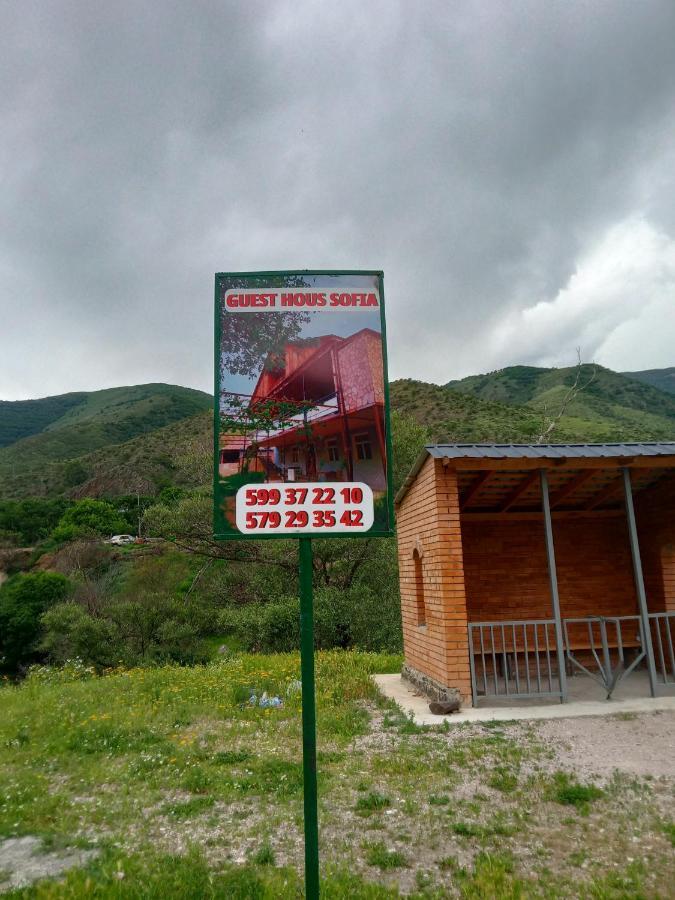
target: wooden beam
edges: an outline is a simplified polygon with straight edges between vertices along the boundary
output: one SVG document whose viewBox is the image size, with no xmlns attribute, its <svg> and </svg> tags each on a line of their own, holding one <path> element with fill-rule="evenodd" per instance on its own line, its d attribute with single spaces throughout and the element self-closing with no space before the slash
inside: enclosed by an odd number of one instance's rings
<svg viewBox="0 0 675 900">
<path fill-rule="evenodd" d="M 469 512 L 462 513 L 462 522 L 493 521 L 506 523 L 520 521 L 540 521 L 543 515 L 543 511 L 502 512 L 493 511 Z M 581 509 L 579 510 L 568 510 L 552 511 L 553 520 L 614 518 L 623 517 L 624 513 L 623 509 Z"/>
<path fill-rule="evenodd" d="M 464 510 L 486 484 L 495 473 L 492 469 L 479 474 L 469 486 L 467 490 L 460 500 L 460 511 Z"/>
<path fill-rule="evenodd" d="M 585 508 L 588 510 L 592 510 L 615 495 L 623 485 L 623 476 L 620 478 L 612 479 L 607 485 L 590 499 Z"/>
<path fill-rule="evenodd" d="M 445 458 L 442 463 L 450 468 L 479 472 L 491 469 L 496 471 L 511 470 L 538 470 L 544 467 L 554 468 L 619 470 L 626 466 L 636 469 L 675 469 L 675 454 L 666 456 L 606 457 L 570 457 L 558 459 L 539 457 L 534 458 L 512 457 L 499 459 L 491 458 Z"/>
<path fill-rule="evenodd" d="M 580 472 L 552 496 L 550 500 L 551 509 L 558 505 L 580 487 L 592 478 L 597 473 L 592 469 L 587 469 Z"/>
<path fill-rule="evenodd" d="M 536 470 L 527 475 L 525 478 L 520 481 L 507 497 L 499 509 L 500 512 L 506 512 L 528 489 L 531 485 L 539 479 L 539 470 Z"/>
</svg>

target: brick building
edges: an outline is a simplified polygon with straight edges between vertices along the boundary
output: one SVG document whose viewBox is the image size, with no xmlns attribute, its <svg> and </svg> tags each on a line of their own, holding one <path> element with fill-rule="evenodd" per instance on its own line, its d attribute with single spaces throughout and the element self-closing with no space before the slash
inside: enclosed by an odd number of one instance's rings
<svg viewBox="0 0 675 900">
<path fill-rule="evenodd" d="M 269 433 L 258 436 L 257 444 L 261 451 L 271 452 L 280 477 L 288 479 L 290 471 L 294 480 L 363 481 L 373 489 L 376 497 L 386 490 L 384 415 L 384 390 L 381 335 L 368 327 L 346 338 L 332 335 L 286 344 L 282 353 L 273 355 L 264 366 L 250 400 L 250 408 L 282 402 L 302 405 L 305 412 L 280 423 L 281 427 Z"/>
<path fill-rule="evenodd" d="M 460 693 L 463 704 L 505 697 L 516 699 L 535 697 L 567 699 L 568 676 L 584 672 L 602 683 L 609 697 L 620 681 L 643 670 L 647 675 L 652 696 L 675 690 L 675 443 L 611 445 L 436 445 L 426 447 L 396 498 L 405 664 L 403 675 L 434 697 Z"/>
</svg>

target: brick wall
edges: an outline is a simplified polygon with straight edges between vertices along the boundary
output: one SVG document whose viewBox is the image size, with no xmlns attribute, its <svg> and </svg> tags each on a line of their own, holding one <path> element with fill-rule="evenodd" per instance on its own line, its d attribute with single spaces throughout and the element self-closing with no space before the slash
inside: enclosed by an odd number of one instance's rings
<svg viewBox="0 0 675 900">
<path fill-rule="evenodd" d="M 538 618 L 552 618 L 552 611 L 543 525 L 543 521 L 502 521 L 466 522 L 462 525 L 466 590 L 469 621 Z M 631 615 L 637 612 L 631 557 L 625 518 L 553 519 L 553 533 L 562 617 L 577 617 L 591 615 Z"/>
<path fill-rule="evenodd" d="M 458 688 L 465 702 L 470 702 L 470 681 L 466 621 L 552 618 L 543 520 L 460 521 L 456 471 L 429 456 L 398 509 L 397 524 L 405 662 L 446 687 Z M 635 615 L 638 611 L 626 518 L 623 512 L 616 515 L 568 519 L 553 518 L 553 531 L 562 617 L 569 618 L 596 615 Z M 675 474 L 636 497 L 636 512 L 649 610 L 675 609 Z M 423 618 L 419 611 L 419 563 L 416 577 L 415 551 L 421 556 L 425 608 Z M 574 645 L 584 646 L 583 629 L 569 632 Z"/>
<path fill-rule="evenodd" d="M 428 458 L 398 510 L 397 525 L 404 646 L 406 660 L 409 665 L 446 686 L 456 688 L 467 703 L 471 700 L 467 634 L 467 622 L 456 472 L 443 467 L 441 462 Z M 426 622 L 423 627 L 418 624 L 418 596 L 414 556 L 416 549 L 421 556 Z"/>
<path fill-rule="evenodd" d="M 675 474 L 663 478 L 652 487 L 636 498 L 635 506 L 646 593 L 650 612 L 675 611 Z"/>
</svg>

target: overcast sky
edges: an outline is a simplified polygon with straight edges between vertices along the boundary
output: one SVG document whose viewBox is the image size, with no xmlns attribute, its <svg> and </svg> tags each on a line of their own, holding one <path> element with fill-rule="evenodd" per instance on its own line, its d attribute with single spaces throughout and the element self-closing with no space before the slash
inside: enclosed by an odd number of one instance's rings
<svg viewBox="0 0 675 900">
<path fill-rule="evenodd" d="M 293 268 L 383 268 L 388 312 L 390 375 L 438 382 L 511 364 L 560 365 L 573 364 L 577 345 L 585 358 L 621 370 L 675 365 L 675 4 L 674 0 L 409 2 L 250 2 L 15 2 L 0 0 L 0 399 L 16 399 L 154 380 L 212 389 L 213 272 Z"/>
</svg>

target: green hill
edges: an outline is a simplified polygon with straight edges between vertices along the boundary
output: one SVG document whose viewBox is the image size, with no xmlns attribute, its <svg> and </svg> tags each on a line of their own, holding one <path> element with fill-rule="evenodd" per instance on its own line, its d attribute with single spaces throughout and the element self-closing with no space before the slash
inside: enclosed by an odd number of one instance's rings
<svg viewBox="0 0 675 900">
<path fill-rule="evenodd" d="M 40 425 L 41 430 L 0 449 L 0 498 L 119 495 L 132 493 L 153 494 L 167 484 L 191 486 L 209 483 L 212 440 L 211 397 L 204 393 L 167 385 L 142 385 L 20 403 L 29 421 L 27 426 L 12 408 L 13 433 Z M 391 383 L 392 407 L 427 427 L 433 440 L 455 442 L 535 442 L 552 416 L 556 415 L 576 375 L 576 369 L 546 369 L 518 366 L 440 386 L 408 379 Z M 675 396 L 636 379 L 598 367 L 593 380 L 568 408 L 550 438 L 555 441 L 675 440 Z M 583 367 L 581 383 L 589 383 L 594 367 Z"/>
<path fill-rule="evenodd" d="M 86 392 L 80 392 L 32 400 L 20 401 L 0 401 L 0 448 L 9 445 L 23 438 L 38 434 L 63 417 L 69 410 L 85 401 L 87 397 Z"/>
<path fill-rule="evenodd" d="M 628 372 L 620 373 L 629 378 L 642 382 L 670 394 L 675 394 L 675 366 L 670 368 L 654 369 L 632 372 Z"/>
<path fill-rule="evenodd" d="M 585 365 L 581 367 L 580 382 L 585 387 L 570 403 L 560 423 L 561 429 L 589 441 L 668 440 L 675 438 L 675 397 L 651 385 L 599 366 Z M 446 388 L 488 401 L 528 407 L 537 412 L 541 419 L 557 415 L 577 375 L 577 368 L 548 369 L 523 366 L 514 366 L 483 375 L 471 376 L 459 381 L 449 382 Z M 556 429 L 556 439 L 560 440 L 560 431 Z"/>
<path fill-rule="evenodd" d="M 441 442 L 488 442 L 513 443 L 535 441 L 542 429 L 542 417 L 534 410 L 525 406 L 516 406 L 485 399 L 437 385 L 407 379 L 393 382 L 390 386 L 392 408 L 410 416 L 429 429 L 433 440 Z M 556 440 L 573 439 L 574 435 L 562 430 L 556 432 Z"/>
<path fill-rule="evenodd" d="M 38 468 L 31 466 L 5 471 L 0 479 L 0 499 L 17 499 L 30 496 L 51 497 L 62 495 L 74 497 L 91 496 L 112 496 L 136 493 L 153 494 L 168 484 L 191 487 L 210 481 L 211 473 L 210 463 L 212 444 L 212 415 L 209 410 L 139 436 L 129 441 L 101 448 L 73 459 L 52 462 Z"/>
<path fill-rule="evenodd" d="M 120 445 L 211 409 L 212 401 L 210 395 L 192 389 L 162 384 L 148 384 L 52 398 L 41 401 L 18 401 L 0 406 L 0 431 L 8 441 L 12 434 L 32 432 L 0 448 L 0 496 L 50 495 L 75 488 L 90 478 L 91 454 L 102 450 L 101 458 L 107 458 L 109 451 Z M 22 412 L 30 423 L 22 428 Z M 78 399 L 73 402 L 58 402 L 74 397 Z M 7 418 L 3 415 L 9 409 Z"/>
</svg>

